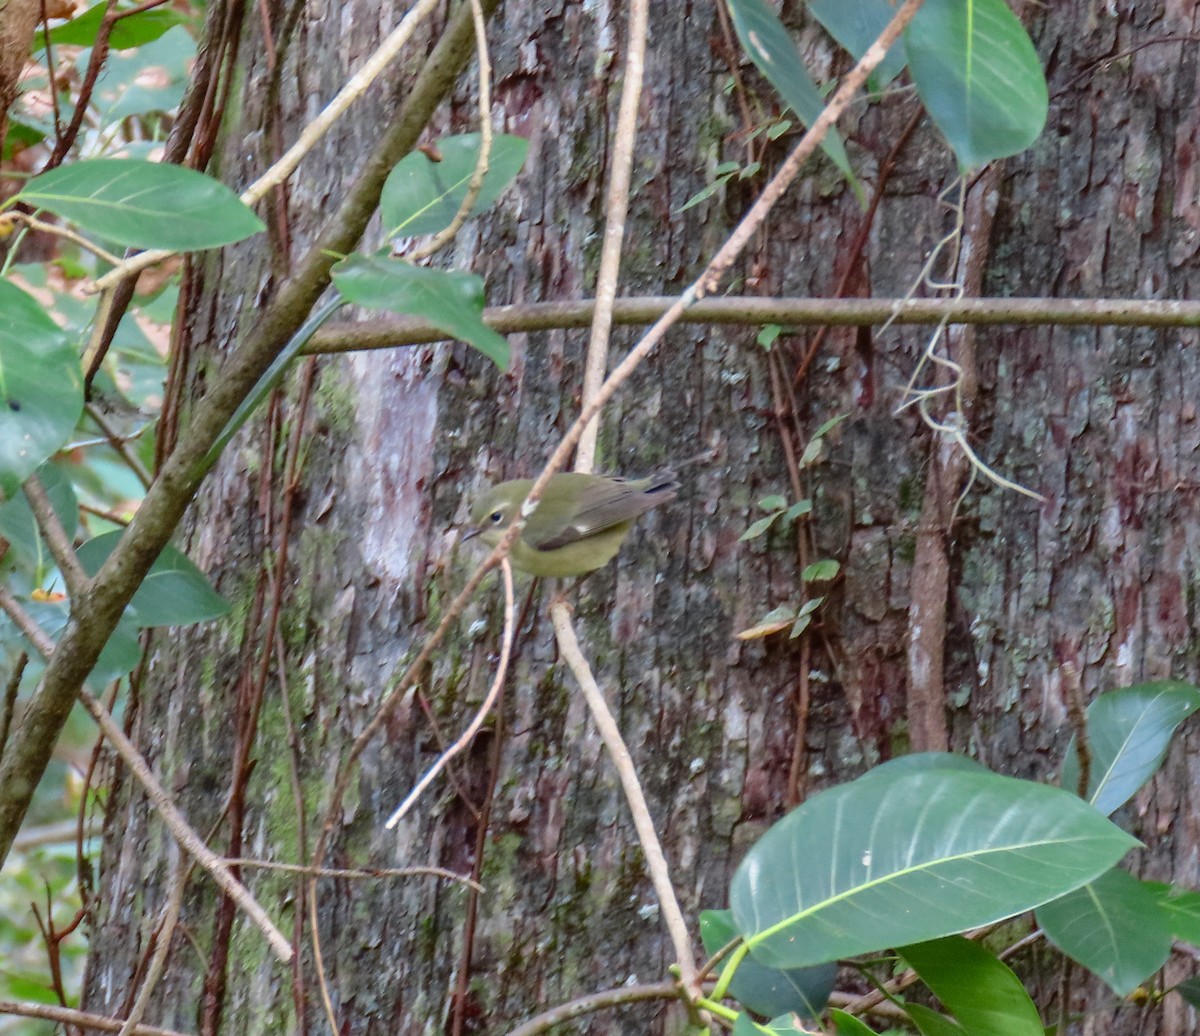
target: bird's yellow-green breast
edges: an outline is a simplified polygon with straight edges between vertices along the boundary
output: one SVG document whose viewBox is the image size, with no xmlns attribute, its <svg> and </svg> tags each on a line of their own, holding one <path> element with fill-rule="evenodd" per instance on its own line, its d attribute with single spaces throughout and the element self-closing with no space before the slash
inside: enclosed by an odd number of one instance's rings
<svg viewBox="0 0 1200 1036">
<path fill-rule="evenodd" d="M 675 498 L 679 485 L 672 471 L 662 471 L 646 478 L 635 480 L 577 473 L 554 474 L 510 555 L 514 568 L 536 576 L 564 578 L 583 575 L 608 563 L 615 556 L 638 516 Z M 499 484 L 484 492 L 475 502 L 471 511 L 472 533 L 492 546 L 499 542 L 532 488 L 532 480 L 518 479 Z"/>
</svg>

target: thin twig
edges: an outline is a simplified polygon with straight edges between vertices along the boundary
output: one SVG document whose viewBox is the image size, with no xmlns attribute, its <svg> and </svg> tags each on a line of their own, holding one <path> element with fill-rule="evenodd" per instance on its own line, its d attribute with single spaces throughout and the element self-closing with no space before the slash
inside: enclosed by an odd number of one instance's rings
<svg viewBox="0 0 1200 1036">
<path fill-rule="evenodd" d="M 122 1027 L 122 1021 L 91 1013 L 57 1006 L 6 1000 L 0 1000 L 0 1015 L 10 1015 L 48 1020 L 63 1025 L 74 1025 L 103 1032 L 119 1033 Z M 130 1036 L 192 1036 L 192 1034 L 145 1025 L 137 1025 Z"/>
<path fill-rule="evenodd" d="M 132 1036 L 138 1029 L 164 971 L 169 956 L 174 933 L 178 923 L 191 866 L 190 862 L 181 855 L 176 862 L 171 881 L 170 891 L 155 935 L 156 945 L 136 999 L 117 1036 Z"/>
<path fill-rule="evenodd" d="M 253 206 L 275 187 L 283 183 L 349 107 L 387 67 L 407 43 L 421 22 L 439 6 L 440 0 L 418 0 L 393 31 L 380 45 L 357 72 L 349 78 L 335 97 L 303 130 L 292 147 L 239 197 L 245 205 Z M 168 250 L 150 250 L 120 261 L 114 268 L 94 283 L 93 290 L 102 291 L 174 254 Z"/>
<path fill-rule="evenodd" d="M 435 877 L 463 884 L 479 892 L 486 891 L 482 885 L 470 878 L 448 869 L 434 866 L 416 866 L 400 868 L 327 868 L 270 861 L 253 858 L 226 858 L 225 863 L 231 867 L 262 869 L 304 875 L 312 877 L 325 877 L 337 879 L 360 879 L 364 880 L 390 878 Z"/>
<path fill-rule="evenodd" d="M 85 589 L 90 580 L 76 554 L 71 539 L 54 509 L 46 490 L 36 475 L 30 475 L 23 485 L 23 489 L 40 531 L 59 569 L 70 597 L 75 600 Z"/>
<path fill-rule="evenodd" d="M 153 476 L 133 451 L 129 449 L 128 443 L 145 432 L 145 427 L 139 430 L 135 436 L 123 437 L 115 429 L 101 410 L 93 403 L 86 403 L 85 409 L 89 417 L 100 429 L 105 436 L 108 443 L 126 464 L 144 488 L 148 488 L 153 480 Z"/>
<path fill-rule="evenodd" d="M 10 209 L 4 215 L 4 221 L 14 220 L 22 222 L 34 230 L 60 237 L 85 250 L 90 252 L 107 263 L 114 264 L 121 261 L 118 257 L 66 227 L 41 220 L 32 215 L 16 209 Z"/>
<path fill-rule="evenodd" d="M 486 37 L 486 21 L 480 0 L 470 0 L 477 50 L 479 69 L 480 147 L 476 165 L 468 185 L 467 190 L 451 223 L 441 231 L 427 244 L 414 250 L 408 257 L 412 262 L 418 262 L 433 255 L 451 241 L 470 215 L 480 194 L 489 166 L 493 140 L 491 104 L 491 68 Z"/>
<path fill-rule="evenodd" d="M 689 932 L 671 882 L 669 869 L 636 770 L 618 727 L 580 649 L 570 619 L 570 611 L 564 600 L 558 599 L 551 605 L 550 612 L 561 655 L 581 688 L 621 783 L 645 858 L 647 867 L 676 956 L 682 982 L 689 993 L 695 993 L 696 969 Z"/>
<path fill-rule="evenodd" d="M 637 135 L 637 120 L 642 93 L 648 25 L 648 0 L 634 0 L 629 7 L 626 53 L 617 123 L 612 142 L 612 159 L 605 205 L 605 224 L 597 282 L 595 306 L 586 356 L 582 399 L 586 404 L 598 393 L 606 372 L 623 243 L 631 190 L 631 172 Z M 583 429 L 576 456 L 576 471 L 593 471 L 599 424 L 599 413 Z"/>
<path fill-rule="evenodd" d="M 537 1036 L 574 1019 L 603 1010 L 637 1002 L 676 999 L 679 995 L 678 986 L 670 981 L 650 984 L 622 986 L 581 997 L 558 1005 L 530 1019 L 509 1032 L 507 1036 Z"/>
<path fill-rule="evenodd" d="M 504 622 L 500 657 L 492 683 L 482 704 L 461 736 L 439 756 L 435 762 L 388 819 L 385 828 L 392 831 L 424 791 L 449 763 L 470 745 L 490 713 L 502 690 L 511 656 L 514 633 L 514 616 L 515 610 L 512 568 L 506 557 L 500 564 L 504 591 Z"/>
</svg>

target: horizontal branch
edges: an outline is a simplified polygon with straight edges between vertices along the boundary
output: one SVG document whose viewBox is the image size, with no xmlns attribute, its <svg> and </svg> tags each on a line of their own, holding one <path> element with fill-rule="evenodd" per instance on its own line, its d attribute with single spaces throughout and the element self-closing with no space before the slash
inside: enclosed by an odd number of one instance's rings
<svg viewBox="0 0 1200 1036">
<path fill-rule="evenodd" d="M 678 319 L 683 323 L 869 326 L 890 322 L 909 325 L 970 324 L 1179 327 L 1200 327 L 1200 301 L 1118 299 L 988 298 L 940 299 L 834 299 L 719 296 L 699 300 Z M 383 317 L 355 323 L 330 323 L 317 332 L 303 351 L 307 354 L 339 353 L 445 341 L 450 337 L 426 321 L 409 317 Z M 502 334 L 587 327 L 591 324 L 594 300 L 583 300 L 488 307 L 482 318 L 494 330 Z M 672 297 L 650 296 L 617 299 L 613 313 L 614 323 L 626 325 L 649 324 L 658 319 L 676 299 Z"/>
</svg>

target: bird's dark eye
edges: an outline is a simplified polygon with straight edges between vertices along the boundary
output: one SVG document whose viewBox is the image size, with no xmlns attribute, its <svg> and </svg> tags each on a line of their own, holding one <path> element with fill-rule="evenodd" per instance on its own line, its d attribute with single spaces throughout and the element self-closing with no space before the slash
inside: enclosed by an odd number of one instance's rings
<svg viewBox="0 0 1200 1036">
<path fill-rule="evenodd" d="M 490 522 L 495 525 L 501 523 L 503 520 L 503 513 L 499 510 L 495 510 L 488 516 Z"/>
</svg>

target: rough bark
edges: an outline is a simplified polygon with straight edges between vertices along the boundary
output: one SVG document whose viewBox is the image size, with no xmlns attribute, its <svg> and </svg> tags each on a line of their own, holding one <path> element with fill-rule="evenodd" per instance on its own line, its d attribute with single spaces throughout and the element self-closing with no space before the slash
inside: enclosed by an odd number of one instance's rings
<svg viewBox="0 0 1200 1036">
<path fill-rule="evenodd" d="M 583 334 L 553 331 L 513 336 L 513 370 L 501 375 L 461 347 L 426 346 L 319 360 L 307 410 L 300 382 L 216 470 L 195 510 L 188 547 L 236 605 L 233 619 L 161 644 L 134 714 L 137 738 L 198 826 L 225 850 L 290 861 L 305 858 L 342 754 L 475 556 L 447 534 L 480 484 L 528 473 L 576 412 Z M 541 593 L 535 593 L 501 714 L 491 732 L 394 835 L 380 826 L 486 686 L 495 642 L 495 606 L 485 598 L 361 763 L 329 863 L 373 867 L 431 863 L 479 875 L 488 892 L 471 908 L 463 890 L 431 880 L 319 883 L 322 947 L 336 1012 L 346 1033 L 451 1032 L 457 996 L 462 1032 L 499 1032 L 540 1007 L 630 980 L 658 981 L 670 960 L 628 820 L 577 693 L 556 664 Z M 1058 666 L 1070 660 L 1088 693 L 1162 675 L 1196 680 L 1195 597 L 1198 367 L 1192 330 L 981 329 L 974 447 L 1001 471 L 1047 496 L 1046 506 L 981 483 L 965 503 L 949 549 L 943 678 L 950 744 L 1007 773 L 1052 775 L 1069 732 Z M 788 536 L 738 545 L 760 496 L 788 490 L 766 361 L 750 330 L 679 328 L 605 418 L 601 463 L 634 472 L 719 444 L 722 461 L 690 470 L 679 504 L 644 521 L 619 562 L 582 585 L 578 612 L 587 645 L 642 772 L 687 911 L 723 904 L 732 865 L 784 807 L 792 752 L 800 650 L 784 641 L 740 645 L 731 635 L 796 593 L 797 567 Z M 1200 128 L 1194 45 L 1162 40 L 1196 31 L 1194 4 L 1070 2 L 1028 11 L 1054 96 L 1047 133 L 1005 168 L 986 281 L 989 293 L 1194 297 L 1200 229 L 1192 166 Z M 843 561 L 844 579 L 816 624 L 804 730 L 810 792 L 904 750 L 912 568 L 930 441 L 916 419 L 891 413 L 924 339 L 920 330 L 873 335 L 841 329 L 829 333 L 798 392 L 801 428 L 849 412 L 815 478 L 814 550 Z M 494 217 L 468 225 L 451 258 L 484 274 L 494 303 L 569 298 L 590 294 L 622 21 L 608 5 L 509 2 L 493 26 L 498 127 L 531 138 L 527 170 Z M 624 291 L 657 294 L 685 285 L 745 203 L 750 184 L 681 214 L 715 162 L 742 155 L 732 135 L 745 128 L 711 4 L 655 5 Z M 763 294 L 902 294 L 946 222 L 936 199 L 954 165 L 926 127 L 898 157 L 862 255 L 852 251 L 864 214 L 824 159 L 777 215 L 738 275 Z M 180 937 L 148 1022 L 196 1030 L 202 989 L 211 1031 L 324 1031 L 297 880 L 246 871 L 247 880 L 275 916 L 294 919 L 304 951 L 295 974 L 277 968 L 254 931 L 226 922 L 207 885 L 195 882 L 183 910 L 192 945 Z M 263 165 L 261 129 L 274 117 L 287 140 L 399 13 L 359 1 L 307 5 L 275 23 L 280 67 L 272 79 L 258 18 L 247 18 L 243 109 L 230 119 L 229 168 L 247 177 Z M 110 792 L 103 887 L 85 1001 L 90 1010 L 120 1010 L 172 873 L 169 844 L 136 790 L 117 778 Z M 1194 883 L 1200 831 L 1186 806 L 1196 767 L 1187 738 L 1125 816 L 1153 847 L 1139 866 L 1148 876 Z M 403 86 L 401 77 L 369 98 L 293 179 L 289 200 L 292 241 L 308 241 Z M 208 271 L 193 319 L 196 342 L 229 341 L 239 312 L 271 293 L 271 257 L 244 251 L 232 267 Z M 912 113 L 904 97 L 858 111 L 847 129 L 852 155 L 868 184 Z M 1191 1017 L 1171 1000 L 1142 1019 L 1086 988 L 1094 1032 L 1184 1033 Z M 588 1033 L 672 1032 L 666 1009 L 639 1004 L 584 1022 Z M 301 472 L 289 487 L 284 444 L 298 420 L 306 420 Z M 246 760 L 234 833 L 223 818 L 239 743 Z M 439 128 L 465 131 L 474 117 L 466 91 Z M 1043 954 L 1027 970 L 1053 987 L 1053 959 Z M 779 347 L 799 365 L 808 341 L 786 337 Z M 819 72 L 833 53 L 806 33 Z M 741 64 L 756 103 L 775 103 Z M 286 534 L 287 568 L 274 574 Z"/>
</svg>

